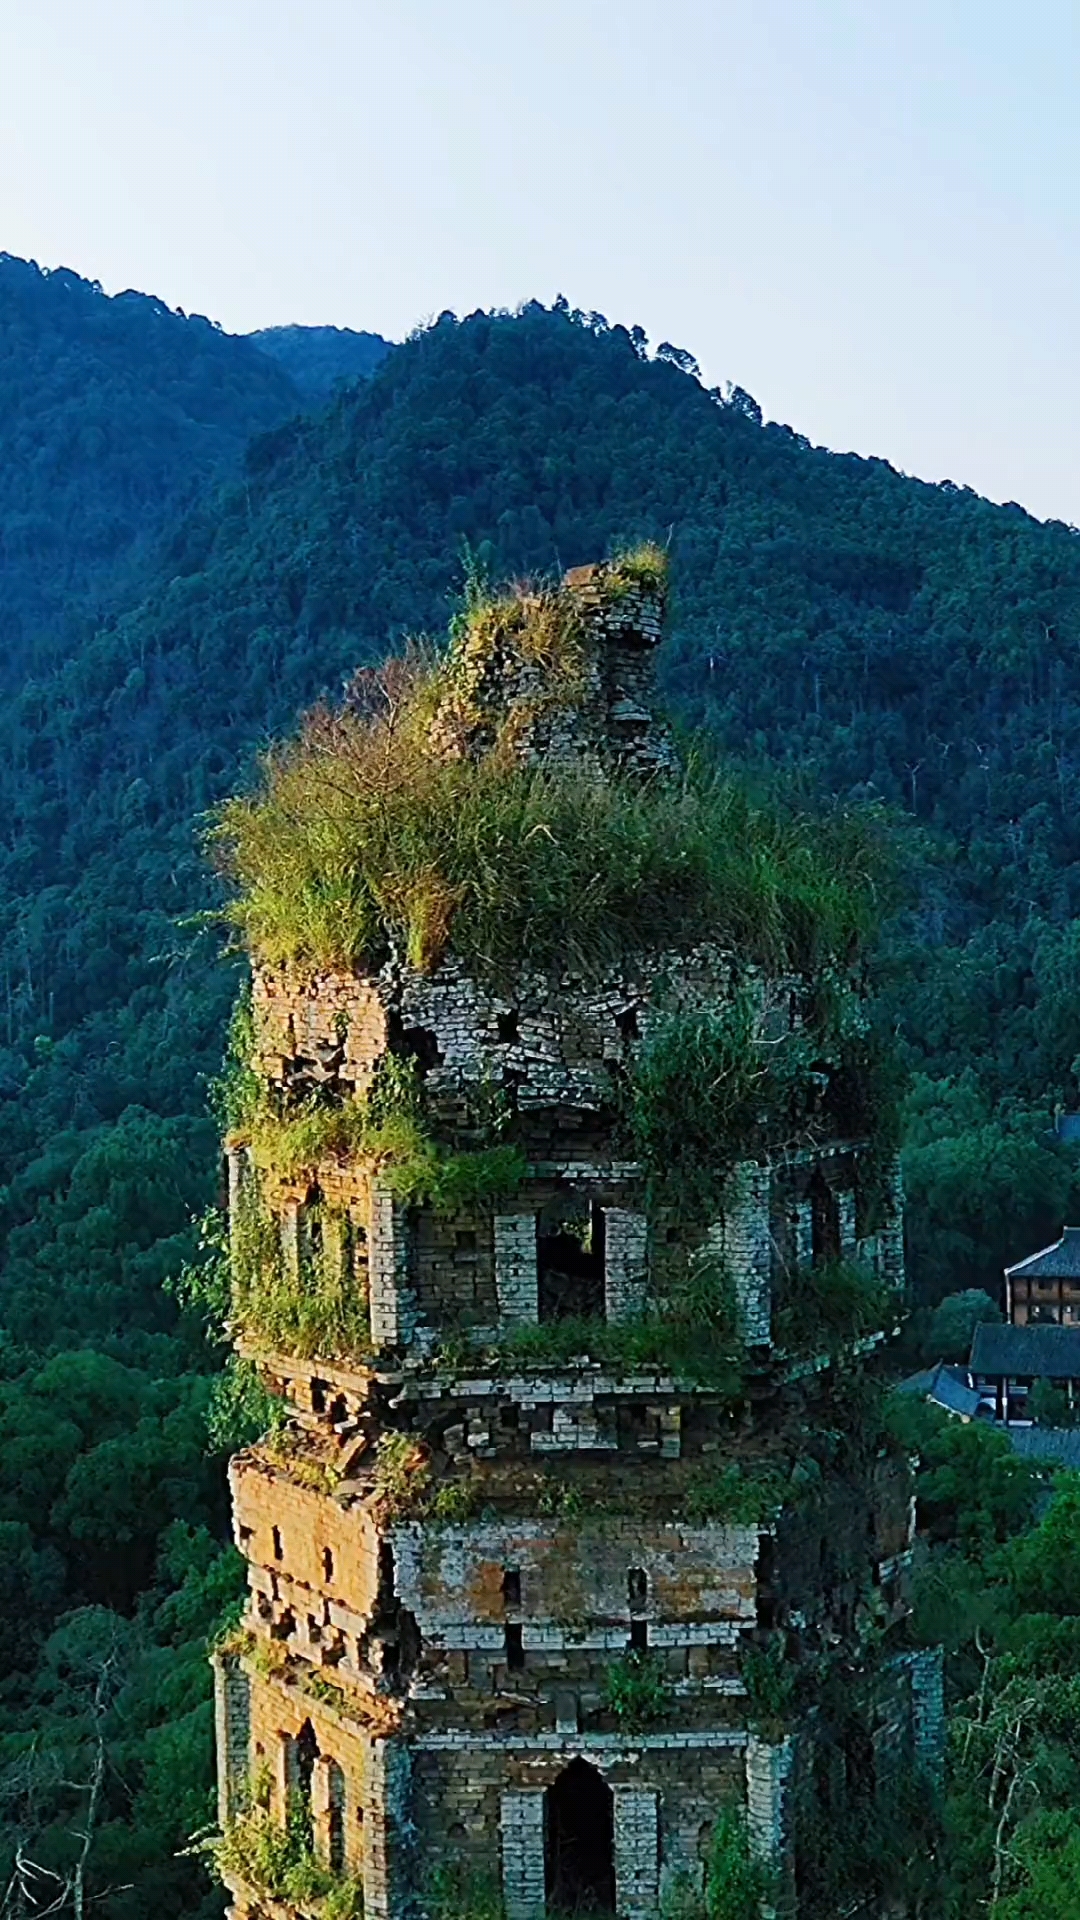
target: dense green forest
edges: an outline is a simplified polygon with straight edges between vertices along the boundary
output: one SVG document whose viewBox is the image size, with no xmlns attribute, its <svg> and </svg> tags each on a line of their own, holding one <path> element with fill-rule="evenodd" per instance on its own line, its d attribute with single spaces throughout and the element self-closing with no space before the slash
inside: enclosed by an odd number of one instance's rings
<svg viewBox="0 0 1080 1920">
<path fill-rule="evenodd" d="M 7 686 L 64 645 L 76 644 L 85 631 L 79 615 L 95 618 L 123 592 L 136 593 L 150 559 L 149 542 L 207 481 L 237 461 L 251 435 L 295 413 L 302 404 L 298 387 L 285 369 L 246 340 L 232 338 L 204 319 L 175 314 L 156 299 L 132 291 L 110 299 L 99 287 L 64 269 L 48 272 L 9 255 L 0 255 L 0 566 L 4 585 L 0 613 L 0 654 Z"/>
<path fill-rule="evenodd" d="M 293 326 L 261 329 L 248 336 L 261 351 L 279 361 L 287 370 L 299 391 L 310 401 L 325 400 L 339 384 L 369 377 L 389 351 L 389 343 L 378 334 L 328 326 Z"/>
<path fill-rule="evenodd" d="M 87 283 L 4 262 L 18 323 L 4 329 L 13 386 L 57 395 L 38 415 L 45 467 L 34 479 L 34 433 L 0 439 L 0 540 L 14 645 L 32 665 L 0 712 L 0 1311 L 4 1440 L 1 1821 L 39 1870 L 75 1875 L 94 1786 L 91 1881 L 109 1920 L 221 1911 L 195 1860 L 172 1857 L 207 1809 L 209 1740 L 202 1643 L 237 1588 L 224 1526 L 222 1455 L 207 1454 L 206 1410 L 217 1358 L 171 1292 L 218 1176 L 208 1099 L 237 975 L 205 913 L 217 896 L 199 838 L 209 810 L 244 777 L 262 740 L 406 634 L 444 629 L 464 549 L 496 577 L 584 562 L 631 538 L 667 544 L 677 593 L 662 669 L 671 706 L 761 780 L 782 777 L 815 805 L 854 798 L 883 808 L 905 895 L 881 958 L 881 1000 L 911 1077 L 905 1112 L 913 1285 L 921 1301 L 996 1282 L 1003 1259 L 1031 1251 L 1080 1203 L 1075 1164 L 1047 1135 L 1053 1104 L 1077 1098 L 1080 860 L 1070 782 L 1080 763 L 1080 536 L 956 488 L 921 485 L 880 462 L 833 455 L 762 419 L 748 394 L 704 390 L 688 354 L 564 307 L 438 320 L 312 417 L 299 416 L 299 379 L 257 349 L 132 295 L 110 302 Z M 69 336 L 34 304 L 68 295 L 102 323 Z M 108 542 L 93 518 L 113 494 L 151 503 Z M 18 519 L 33 499 L 49 534 L 19 546 Z"/>
</svg>

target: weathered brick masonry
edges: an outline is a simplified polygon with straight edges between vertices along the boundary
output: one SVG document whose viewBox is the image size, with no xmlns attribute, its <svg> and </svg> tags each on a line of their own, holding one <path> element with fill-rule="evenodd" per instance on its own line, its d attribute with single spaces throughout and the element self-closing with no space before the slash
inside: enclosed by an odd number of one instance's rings
<svg viewBox="0 0 1080 1920">
<path fill-rule="evenodd" d="M 776 1300 L 799 1266 L 859 1251 L 893 1289 L 902 1283 L 900 1192 L 893 1180 L 885 1220 L 864 1221 L 860 1143 L 821 1126 L 735 1167 L 715 1221 L 696 1226 L 648 1210 L 642 1174 L 613 1129 L 611 1087 L 664 1009 L 722 1004 L 737 976 L 757 993 L 762 1032 L 798 1021 L 802 981 L 755 976 L 728 951 L 705 945 L 614 968 L 601 981 L 527 974 L 499 993 L 448 957 L 426 975 L 395 959 L 373 977 L 254 972 L 255 1071 L 278 1093 L 315 1086 L 340 1103 L 364 1099 L 389 1048 L 418 1059 L 433 1130 L 466 1143 L 478 1100 L 506 1094 L 528 1166 L 515 1195 L 451 1215 L 402 1207 L 365 1166 L 338 1159 L 298 1182 L 262 1176 L 262 1191 L 298 1284 L 312 1249 L 307 1220 L 317 1202 L 344 1221 L 330 1250 L 367 1315 L 364 1349 L 348 1360 L 259 1352 L 259 1365 L 290 1411 L 285 1433 L 237 1457 L 231 1470 L 236 1538 L 250 1570 L 246 1638 L 219 1661 L 217 1715 L 222 1821 L 234 1816 L 256 1776 L 281 1820 L 291 1792 L 307 1795 L 316 1852 L 362 1884 L 365 1914 L 395 1920 L 423 1905 L 433 1866 L 498 1885 L 509 1920 L 541 1920 L 546 1904 L 591 1897 L 629 1920 L 647 1920 L 679 1877 L 699 1884 L 718 1807 L 732 1794 L 745 1803 L 754 1847 L 792 1865 L 792 1781 L 809 1726 L 765 1730 L 743 1679 L 747 1646 L 852 1647 L 868 1608 L 882 1625 L 902 1616 L 912 1511 L 905 1463 L 882 1454 L 861 1477 L 853 1468 L 758 1524 L 692 1518 L 701 1474 L 733 1465 L 787 1475 L 812 1429 L 830 1426 L 836 1361 L 811 1354 L 796 1364 L 774 1348 Z M 567 1309 L 552 1291 L 552 1260 L 570 1236 L 582 1250 L 572 1311 L 611 1324 L 634 1321 L 702 1260 L 719 1262 L 731 1281 L 751 1370 L 750 1403 L 735 1412 L 723 1393 L 653 1367 L 482 1360 L 498 1343 Z M 525 758 L 611 762 L 659 776 L 673 763 L 669 738 L 651 710 L 651 663 L 662 607 L 644 588 L 605 599 L 602 574 L 571 575 L 591 649 L 576 706 L 523 724 L 518 747 Z M 377 1444 L 386 1434 L 412 1437 L 427 1462 L 427 1505 L 389 1496 Z M 478 659 L 467 663 L 470 702 L 503 711 L 535 690 Z M 931 1665 L 908 1662 L 898 1686 L 914 1696 L 917 1734 L 929 1754 L 941 1708 Z M 614 1677 L 644 1660 L 658 1687 L 647 1716 L 619 1711 Z M 236 1883 L 235 1920 L 298 1911 Z M 233 1209 L 257 1174 L 241 1144 L 229 1166 Z M 449 751 L 469 751 L 467 722 L 449 709 L 436 721 Z"/>
</svg>

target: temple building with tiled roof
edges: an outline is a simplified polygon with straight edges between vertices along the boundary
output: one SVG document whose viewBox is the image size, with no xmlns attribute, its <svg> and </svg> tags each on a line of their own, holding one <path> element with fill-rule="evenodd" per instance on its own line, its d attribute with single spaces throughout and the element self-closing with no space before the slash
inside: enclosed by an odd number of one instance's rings
<svg viewBox="0 0 1080 1920">
<path fill-rule="evenodd" d="M 1016 1327 L 1034 1324 L 1065 1326 L 1080 1325 L 1080 1227 L 1066 1227 L 1058 1241 L 1021 1261 L 1005 1269 L 1007 1318 Z"/>
</svg>

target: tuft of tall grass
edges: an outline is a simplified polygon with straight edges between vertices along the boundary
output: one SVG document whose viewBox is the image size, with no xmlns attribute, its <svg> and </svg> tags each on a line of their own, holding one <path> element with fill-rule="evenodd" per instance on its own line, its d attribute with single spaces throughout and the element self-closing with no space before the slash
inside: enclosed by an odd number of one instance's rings
<svg viewBox="0 0 1080 1920">
<path fill-rule="evenodd" d="M 728 943 L 767 968 L 807 970 L 851 958 L 875 924 L 878 881 L 873 844 L 849 821 L 814 821 L 757 805 L 731 778 L 690 765 L 680 779 L 637 780 L 580 769 L 515 767 L 496 745 L 474 757 L 447 758 L 431 752 L 427 739 L 442 669 L 418 658 L 397 666 L 390 695 L 363 711 L 315 709 L 297 738 L 266 755 L 258 790 L 225 804 L 214 831 L 218 855 L 236 890 L 228 913 L 259 961 L 314 969 L 377 967 L 392 953 L 430 971 L 450 949 L 475 973 L 505 978 L 525 964 L 546 970 L 598 973 L 641 951 L 707 939 Z"/>
</svg>

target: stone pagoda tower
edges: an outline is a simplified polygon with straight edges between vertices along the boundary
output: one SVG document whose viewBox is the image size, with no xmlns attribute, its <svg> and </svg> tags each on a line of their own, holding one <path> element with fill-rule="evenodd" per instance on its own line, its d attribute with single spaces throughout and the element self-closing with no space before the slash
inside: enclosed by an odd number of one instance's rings
<svg viewBox="0 0 1080 1920">
<path fill-rule="evenodd" d="M 824 1791 L 812 1758 L 822 1719 L 806 1689 L 821 1657 L 843 1663 L 862 1729 L 854 1749 L 865 1772 L 907 1741 L 929 1754 L 936 1724 L 933 1662 L 909 1655 L 870 1675 L 861 1649 L 902 1617 L 912 1529 L 907 1465 L 874 1436 L 860 1454 L 846 1409 L 874 1335 L 798 1344 L 798 1289 L 841 1260 L 861 1262 L 885 1299 L 903 1285 L 898 1181 L 821 1104 L 734 1157 L 709 1220 L 652 1199 L 616 1097 L 663 1018 L 724 1008 L 741 980 L 755 1007 L 754 1045 L 765 1047 L 813 1020 L 813 982 L 744 965 L 725 939 L 641 952 L 592 976 L 548 969 L 492 984 L 455 957 L 452 932 L 441 954 L 422 968 L 395 951 L 372 973 L 253 965 L 251 1071 L 267 1112 L 347 1116 L 404 1064 L 439 1152 L 473 1156 L 500 1145 L 505 1188 L 414 1199 L 341 1129 L 276 1162 L 241 1125 L 228 1140 L 233 1251 L 250 1299 L 336 1288 L 347 1333 L 321 1352 L 318 1327 L 290 1341 L 267 1316 L 236 1314 L 236 1341 L 286 1410 L 276 1430 L 231 1463 L 235 1539 L 248 1564 L 250 1600 L 242 1633 L 217 1655 L 221 1860 L 236 1920 L 392 1919 L 500 1899 L 508 1920 L 581 1910 L 646 1920 L 672 1887 L 699 1888 L 719 1811 L 741 1806 L 752 1851 L 775 1862 L 790 1900 L 799 1882 L 799 1794 Z M 652 665 L 663 617 L 663 578 L 620 574 L 615 564 L 571 573 L 555 593 L 579 637 L 576 675 L 551 698 L 551 663 L 476 625 L 459 633 L 430 735 L 432 754 L 468 758 L 499 738 L 518 765 L 574 767 L 662 784 L 676 767 L 672 740 L 652 709 Z M 737 1376 L 671 1356 L 661 1335 L 681 1286 L 704 1273 L 728 1288 Z"/>
</svg>

